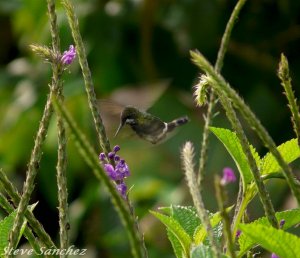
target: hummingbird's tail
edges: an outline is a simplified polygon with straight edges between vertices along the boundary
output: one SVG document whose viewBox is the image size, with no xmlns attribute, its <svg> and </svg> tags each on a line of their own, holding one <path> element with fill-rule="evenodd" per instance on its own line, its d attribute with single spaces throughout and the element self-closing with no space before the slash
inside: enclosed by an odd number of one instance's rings
<svg viewBox="0 0 300 258">
<path fill-rule="evenodd" d="M 173 131 L 176 127 L 186 124 L 188 121 L 189 123 L 189 118 L 186 116 L 179 118 L 172 121 L 168 123 L 167 124 L 168 128 L 167 126 L 167 131 L 169 132 Z"/>
</svg>

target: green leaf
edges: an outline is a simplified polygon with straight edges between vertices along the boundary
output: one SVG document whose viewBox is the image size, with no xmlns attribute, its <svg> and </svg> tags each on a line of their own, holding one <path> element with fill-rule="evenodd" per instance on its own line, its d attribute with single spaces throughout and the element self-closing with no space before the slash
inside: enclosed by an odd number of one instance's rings
<svg viewBox="0 0 300 258">
<path fill-rule="evenodd" d="M 276 253 L 279 257 L 290 258 L 300 258 L 300 238 L 292 234 L 288 233 L 283 230 L 274 228 L 270 226 L 265 226 L 263 225 L 250 223 L 246 225 L 247 224 L 240 225 L 242 232 L 249 237 L 254 241 L 270 252 Z"/>
<path fill-rule="evenodd" d="M 193 241 L 195 245 L 199 245 L 205 240 L 206 234 L 207 236 L 206 230 L 202 224 L 198 226 L 194 233 L 193 240 Z M 222 219 L 220 212 L 218 212 L 210 216 L 210 223 L 213 229 L 214 228 L 215 228 L 219 223 Z M 234 206 L 231 206 L 226 209 L 228 213 L 229 212 L 230 212 L 233 207 Z"/>
<path fill-rule="evenodd" d="M 9 246 L 8 245 L 9 239 L 9 235 L 13 226 L 16 214 L 16 211 L 14 211 L 6 217 L 1 221 L 0 222 L 0 256 L 1 258 L 5 257 L 5 247 Z M 27 221 L 26 219 L 25 219 L 22 225 L 19 236 L 18 241 L 19 242 L 23 234 L 26 227 Z M 29 206 L 30 210 L 32 210 L 35 208 L 36 204 L 34 204 Z"/>
<path fill-rule="evenodd" d="M 171 217 L 173 217 L 182 227 L 189 235 L 192 238 L 196 229 L 201 223 L 200 218 L 199 218 L 195 208 L 191 206 L 185 206 L 173 205 L 171 206 L 172 210 Z"/>
<path fill-rule="evenodd" d="M 180 250 L 174 250 L 176 254 L 180 254 L 179 258 L 180 257 L 189 257 L 189 252 L 192 241 L 189 235 L 188 234 L 180 224 L 179 222 L 172 217 L 167 216 L 163 214 L 154 211 L 150 211 L 151 213 L 159 219 L 176 238 L 177 240 L 180 244 Z M 174 249 L 174 245 L 178 248 L 178 246 L 176 242 L 173 246 L 173 243 L 171 242 Z"/>
<path fill-rule="evenodd" d="M 210 247 L 202 244 L 200 245 L 195 248 L 191 250 L 191 258 L 214 258 L 213 252 L 212 251 Z"/>
<path fill-rule="evenodd" d="M 192 238 L 193 235 L 195 230 L 200 223 L 200 220 L 198 216 L 195 208 L 191 206 L 186 206 L 172 205 L 169 207 L 160 208 L 160 211 L 163 210 L 163 212 L 175 219 L 189 235 Z M 182 250 L 181 245 L 177 238 L 176 237 L 168 227 L 167 230 L 167 234 L 170 241 L 174 250 L 176 257 L 182 257 Z"/>
<path fill-rule="evenodd" d="M 184 253 L 184 249 L 183 249 L 181 244 L 180 242 L 175 235 L 176 234 L 173 234 L 171 230 L 167 229 L 167 234 L 168 238 L 171 243 L 172 247 L 177 258 L 182 258 Z"/>
<path fill-rule="evenodd" d="M 16 211 L 15 211 L 1 221 L 0 224 L 0 257 L 4 257 L 4 250 L 7 245 L 8 247 L 8 241 L 10 232 L 12 228 L 14 220 L 16 213 Z"/>
<path fill-rule="evenodd" d="M 253 178 L 251 170 L 247 160 L 246 156 L 243 151 L 239 140 L 235 133 L 227 129 L 212 127 L 210 127 L 210 129 L 217 137 L 223 144 L 231 156 L 233 158 L 242 178 L 243 182 L 243 186 L 245 190 L 247 185 L 251 182 Z M 257 164 L 261 163 L 260 162 L 260 158 L 256 151 L 254 147 L 250 145 L 250 148 L 253 155 Z"/>
<path fill-rule="evenodd" d="M 278 212 L 275 214 L 278 221 L 280 221 L 283 219 L 285 220 L 285 224 L 283 226 L 283 230 L 287 229 L 299 223 L 300 223 L 300 209 L 294 209 L 285 211 L 281 212 Z M 242 233 L 240 236 L 238 241 L 240 246 L 240 249 L 238 257 L 240 257 L 244 255 L 249 249 L 253 247 L 256 243 L 253 239 Z M 247 224 L 248 225 L 254 225 L 269 226 L 270 228 L 270 224 L 266 217 L 263 217 L 251 223 Z M 241 223 L 239 226 L 242 225 Z"/>
<path fill-rule="evenodd" d="M 298 145 L 297 139 L 295 138 L 284 143 L 277 147 L 278 150 L 282 156 L 286 163 L 290 163 L 300 157 L 300 149 Z M 260 170 L 262 175 L 280 171 L 282 169 L 281 168 L 276 160 L 273 155 L 269 152 L 264 157 L 261 162 Z"/>
<path fill-rule="evenodd" d="M 212 250 L 210 246 L 207 246 L 202 244 L 196 247 L 191 250 L 191 258 L 213 258 L 214 256 Z M 221 254 L 221 258 L 227 258 L 228 256 Z"/>
</svg>

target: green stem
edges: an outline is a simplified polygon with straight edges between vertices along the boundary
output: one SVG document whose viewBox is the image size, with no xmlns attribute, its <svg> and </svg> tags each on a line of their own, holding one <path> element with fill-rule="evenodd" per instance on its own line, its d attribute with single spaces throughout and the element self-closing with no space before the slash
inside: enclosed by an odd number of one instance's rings
<svg viewBox="0 0 300 258">
<path fill-rule="evenodd" d="M 52 100 L 56 111 L 60 113 L 71 132 L 74 137 L 75 142 L 78 147 L 79 151 L 81 155 L 94 172 L 96 177 L 107 187 L 112 197 L 113 204 L 117 211 L 128 233 L 130 242 L 132 247 L 132 251 L 133 257 L 139 258 L 148 256 L 146 255 L 144 247 L 143 239 L 139 232 L 136 230 L 135 223 L 135 218 L 132 217 L 129 209 L 125 201 L 119 194 L 115 186 L 105 173 L 100 165 L 97 155 L 95 155 L 95 152 L 85 135 L 81 132 L 76 124 L 68 113 L 65 109 L 60 103 L 57 99 L 53 98 Z"/>
<path fill-rule="evenodd" d="M 60 248 L 64 250 L 68 249 L 69 242 L 68 231 L 68 198 L 67 181 L 66 172 L 67 164 L 66 141 L 67 143 L 66 136 L 65 127 L 61 116 L 58 114 L 57 118 L 58 140 L 58 149 L 57 174 L 58 195 L 59 205 L 58 209 L 59 211 L 59 222 Z M 52 38 L 52 44 L 53 52 L 59 56 L 60 50 L 60 44 L 58 26 L 54 0 L 47 0 L 48 11 L 49 15 L 50 22 L 50 26 Z M 63 89 L 63 85 L 61 81 L 60 82 L 60 77 L 63 71 L 62 70 L 60 62 L 60 57 L 57 61 L 52 63 L 52 84 L 51 88 L 57 89 L 56 94 L 58 99 L 62 102 L 64 98 L 62 93 Z M 65 255 L 60 255 L 61 258 L 67 257 Z"/>
<path fill-rule="evenodd" d="M 236 257 L 234 249 L 234 245 L 233 243 L 230 225 L 230 221 L 228 213 L 227 213 L 225 205 L 226 201 L 226 196 L 225 190 L 223 185 L 221 185 L 219 176 L 215 176 L 215 185 L 216 195 L 218 206 L 220 213 L 221 216 L 223 220 L 223 230 L 227 245 L 227 250 L 229 253 L 231 258 L 235 258 Z"/>
<path fill-rule="evenodd" d="M 34 189 L 35 184 L 34 182 L 40 165 L 40 161 L 42 156 L 42 145 L 46 137 L 49 124 L 50 120 L 53 110 L 51 106 L 51 98 L 52 92 L 51 90 L 48 96 L 44 111 L 35 140 L 33 149 L 31 155 L 26 175 L 26 178 L 23 189 L 23 194 L 17 208 L 17 212 L 12 229 L 10 234 L 9 249 L 16 248 L 17 243 L 20 230 L 22 225 L 22 221 L 25 215 L 26 210 L 30 200 L 31 195 Z"/>
<path fill-rule="evenodd" d="M 24 213 L 31 227 L 34 231 L 41 242 L 41 243 L 49 249 L 53 248 L 57 248 L 53 242 L 50 237 L 44 229 L 40 222 L 36 219 L 31 211 L 27 209 L 28 210 Z M 17 190 L 10 181 L 7 177 L 5 173 L 0 169 L 0 183 L 12 201 L 15 207 L 16 205 L 17 207 L 20 201 L 21 197 Z"/>
<path fill-rule="evenodd" d="M 243 186 L 242 178 L 240 178 L 239 183 L 239 190 L 236 203 L 235 208 L 234 214 L 231 226 L 232 231 L 234 231 L 235 227 L 235 222 L 238 216 L 239 211 L 243 202 L 244 191 Z"/>
<path fill-rule="evenodd" d="M 215 94 L 213 89 L 211 89 L 207 112 L 205 118 L 205 123 L 202 136 L 202 140 L 200 158 L 199 163 L 198 180 L 199 194 L 201 198 L 204 173 L 207 161 L 207 156 L 209 140 L 209 128 L 212 122 L 213 110 L 216 102 L 215 99 Z M 247 0 L 239 0 L 233 11 L 227 24 L 222 38 L 221 45 L 218 52 L 217 59 L 215 65 L 215 71 L 220 72 L 222 68 L 224 59 L 226 53 L 233 28 L 236 21 L 240 12 L 246 1 Z M 211 225 L 203 201 L 200 208 L 204 217 L 204 223 L 207 230 L 208 234 L 213 234 L 213 232 L 210 233 L 211 229 Z"/>
<path fill-rule="evenodd" d="M 216 63 L 215 64 L 215 70 L 218 74 L 221 70 L 223 65 L 224 59 L 226 53 L 228 48 L 229 42 L 233 28 L 240 12 L 244 5 L 246 1 L 247 0 L 239 0 L 236 5 L 234 9 L 226 26 L 226 28 L 222 38 L 220 49 L 219 49 Z"/>
<path fill-rule="evenodd" d="M 289 74 L 289 68 L 288 61 L 284 55 L 285 54 L 281 54 L 281 60 L 279 65 L 278 74 L 279 77 L 281 81 L 281 85 L 283 86 L 289 105 L 288 105 L 292 114 L 292 118 L 293 128 L 296 134 L 298 140 L 298 144 L 300 147 L 300 122 L 299 109 L 292 87 L 291 82 L 291 78 Z"/>
<path fill-rule="evenodd" d="M 41 247 L 30 229 L 27 225 L 24 231 L 24 234 L 27 239 L 28 240 L 30 244 L 33 248 L 36 254 L 40 253 L 40 249 Z M 0 193 L 0 206 L 9 214 L 11 214 L 14 210 L 13 206 L 12 206 L 6 198 Z"/>
<path fill-rule="evenodd" d="M 225 94 L 227 98 L 231 100 L 234 106 L 239 110 L 250 126 L 252 128 L 253 128 L 264 144 L 270 151 L 273 155 L 282 169 L 287 182 L 297 200 L 299 206 L 300 204 L 300 188 L 298 184 L 294 181 L 294 177 L 292 172 L 290 168 L 285 161 L 277 149 L 275 143 L 261 123 L 256 117 L 249 107 L 247 106 L 241 98 L 236 92 L 225 80 L 222 76 L 214 71 L 214 69 L 204 57 L 201 53 L 191 52 L 192 57 L 196 65 L 198 66 L 208 74 L 214 82 L 213 85 Z"/>
<path fill-rule="evenodd" d="M 207 112 L 205 118 L 205 123 L 203 131 L 201 150 L 199 163 L 198 182 L 199 187 L 202 191 L 203 187 L 202 186 L 202 182 L 204 177 L 204 173 L 207 161 L 207 155 L 209 140 L 209 128 L 212 121 L 213 111 L 216 102 L 215 99 L 215 92 L 211 89 Z M 226 26 L 226 28 L 222 38 L 221 44 L 218 52 L 217 59 L 215 65 L 215 71 L 219 73 L 222 68 L 224 59 L 228 46 L 232 31 L 239 14 L 246 1 L 247 0 L 239 0 L 234 9 Z"/>
<path fill-rule="evenodd" d="M 220 252 L 218 249 L 214 236 L 212 228 L 208 214 L 204 206 L 204 203 L 197 184 L 197 180 L 196 176 L 193 162 L 194 156 L 194 150 L 193 146 L 191 142 L 186 142 L 182 151 L 182 159 L 183 165 L 185 172 L 188 186 L 195 206 L 199 217 L 205 228 L 207 232 L 208 238 L 214 254 L 214 257 L 220 257 Z"/>
<path fill-rule="evenodd" d="M 240 141 L 242 149 L 246 156 L 252 172 L 255 183 L 257 187 L 259 196 L 263 206 L 266 216 L 273 227 L 277 228 L 278 224 L 277 220 L 275 216 L 275 211 L 273 206 L 268 192 L 262 179 L 261 179 L 259 171 L 255 160 L 252 154 L 247 138 L 245 134 L 234 110 L 230 102 L 226 97 L 222 91 L 215 87 L 215 90 L 219 98 L 229 120 Z M 213 87 L 213 82 L 209 84 Z"/>
<path fill-rule="evenodd" d="M 243 197 L 236 214 L 235 215 L 233 219 L 232 227 L 232 237 L 234 240 L 237 232 L 237 228 L 241 221 L 244 213 L 246 209 L 249 202 L 249 200 L 247 198 Z"/>
<path fill-rule="evenodd" d="M 76 46 L 76 50 L 78 55 L 79 63 L 81 67 L 85 84 L 85 88 L 87 93 L 89 106 L 94 120 L 95 127 L 97 132 L 100 145 L 102 150 L 107 153 L 111 151 L 110 144 L 108 139 L 106 133 L 99 110 L 98 104 L 95 93 L 94 89 L 94 85 L 91 74 L 88 64 L 84 46 L 81 35 L 80 36 L 79 24 L 78 20 L 75 14 L 74 7 L 69 0 L 61 0 L 66 12 L 73 37 Z"/>
</svg>

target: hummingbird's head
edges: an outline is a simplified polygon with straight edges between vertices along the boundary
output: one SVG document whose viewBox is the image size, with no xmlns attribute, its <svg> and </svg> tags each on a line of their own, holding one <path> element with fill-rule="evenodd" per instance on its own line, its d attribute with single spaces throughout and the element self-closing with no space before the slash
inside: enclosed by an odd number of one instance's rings
<svg viewBox="0 0 300 258">
<path fill-rule="evenodd" d="M 132 125 L 136 124 L 137 119 L 139 114 L 140 113 L 138 109 L 132 106 L 126 106 L 122 112 L 120 118 L 120 124 L 115 135 L 115 138 L 119 132 L 125 124 Z"/>
</svg>

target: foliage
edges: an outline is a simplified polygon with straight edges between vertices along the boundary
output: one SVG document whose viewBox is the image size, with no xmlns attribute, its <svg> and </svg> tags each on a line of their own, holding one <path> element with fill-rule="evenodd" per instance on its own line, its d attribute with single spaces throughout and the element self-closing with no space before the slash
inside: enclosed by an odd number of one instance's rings
<svg viewBox="0 0 300 258">
<path fill-rule="evenodd" d="M 200 246 L 207 245 L 206 238 L 206 231 L 203 226 L 200 220 L 194 207 L 186 206 L 176 206 L 172 205 L 171 207 L 162 209 L 163 211 L 168 213 L 168 215 L 152 211 L 150 212 L 159 219 L 166 226 L 169 239 L 173 247 L 175 253 L 177 257 L 204 257 L 203 255 L 208 252 L 212 252 L 208 249 L 200 248 Z M 219 212 L 210 215 L 210 220 L 212 228 L 216 230 L 216 235 L 220 240 L 223 234 L 217 234 L 220 230 L 219 226 L 222 219 Z M 227 209 L 228 213 L 232 207 L 231 207 Z"/>
<path fill-rule="evenodd" d="M 74 11 L 68 0 L 56 1 L 12 0 L 0 3 L 1 40 L 0 47 L 0 167 L 12 180 L 1 181 L 0 195 L 7 193 L 0 205 L 8 216 L 0 222 L 0 254 L 7 245 L 21 247 L 28 242 L 34 248 L 54 242 L 62 248 L 75 243 L 80 249 L 88 246 L 95 255 L 114 257 L 128 256 L 146 257 L 146 245 L 150 257 L 172 257 L 164 239 L 157 245 L 157 235 L 163 235 L 161 225 L 153 222 L 153 215 L 166 226 L 169 240 L 177 257 L 235 257 L 250 256 L 257 245 L 282 257 L 298 257 L 299 233 L 294 229 L 289 233 L 285 231 L 299 223 L 299 208 L 274 213 L 283 206 L 289 187 L 299 204 L 299 185 L 296 168 L 299 156 L 299 110 L 291 82 L 299 83 L 299 74 L 294 73 L 300 66 L 298 46 L 299 40 L 297 26 L 300 3 L 295 0 L 262 2 L 239 0 L 233 10 L 233 3 L 218 1 L 114 1 L 74 1 Z M 153 147 L 143 141 L 123 135 L 113 138 L 117 126 L 122 105 L 138 105 L 142 110 L 155 102 L 149 112 L 168 122 L 187 113 L 191 121 L 165 142 Z M 96 156 L 103 151 L 109 158 L 110 146 L 121 145 L 131 176 L 126 182 L 130 189 L 118 195 L 119 180 L 111 181 Z M 198 151 L 197 145 L 188 159 L 194 177 L 189 187 L 195 207 L 187 206 L 187 189 L 183 186 L 178 149 L 188 139 L 192 142 L 199 142 L 203 130 L 198 176 L 194 156 Z M 214 197 L 212 174 L 235 163 L 242 179 L 236 204 L 226 209 L 235 197 L 236 187 L 227 186 L 226 180 L 216 178 L 217 206 Z M 292 66 L 290 73 L 286 56 L 282 54 L 278 74 L 286 96 L 291 115 L 281 95 L 279 83 L 274 74 L 281 51 L 286 53 Z M 33 216 L 24 223 L 27 207 L 33 198 L 40 201 L 35 214 L 41 223 Z M 116 108 L 99 107 L 96 97 L 118 102 Z M 282 229 L 271 228 L 269 220 L 273 218 L 286 221 Z M 189 60 L 189 49 L 198 48 L 201 52 L 192 51 L 192 60 L 201 70 L 199 81 L 195 79 L 199 73 Z M 64 58 L 62 52 L 73 44 L 72 60 Z M 148 210 L 167 203 L 172 205 L 157 212 Z M 190 90 L 195 83 L 196 104 L 192 102 Z M 230 125 L 243 131 L 225 129 L 235 115 L 236 121 Z M 227 112 L 215 117 L 219 108 L 218 101 Z M 259 177 L 253 173 L 252 155 L 258 169 Z M 48 120 L 45 124 L 41 118 L 44 110 L 48 111 Z M 198 105 L 208 105 L 208 110 L 202 121 L 203 109 Z M 214 139 L 210 139 L 209 132 L 213 132 L 225 149 Z M 37 59 L 29 50 L 31 45 L 42 60 Z M 39 240 L 34 247 L 27 233 Z M 107 159 L 108 164 L 117 169 L 113 160 Z M 75 48 L 78 59 L 72 64 Z M 27 239 L 16 245 L 23 234 Z M 270 193 L 261 191 L 257 182 Z M 214 67 L 208 62 L 216 57 Z M 272 204 L 269 208 L 264 205 L 265 200 Z M 235 206 L 234 217 L 229 211 Z M 273 142 L 283 142 L 278 148 Z M 256 203 L 262 201 L 264 210 Z M 260 156 L 265 150 L 264 145 L 268 150 L 264 156 Z M 22 180 L 28 183 L 21 189 Z M 290 116 L 293 126 L 288 126 Z M 229 160 L 225 148 L 233 160 Z M 220 33 L 225 30 L 222 41 Z M 262 141 L 258 143 L 255 133 Z M 245 103 L 238 93 L 245 97 Z M 292 136 L 293 128 L 297 138 Z M 225 27 L 231 11 L 232 15 Z M 90 172 L 94 172 L 98 182 Z"/>
</svg>

